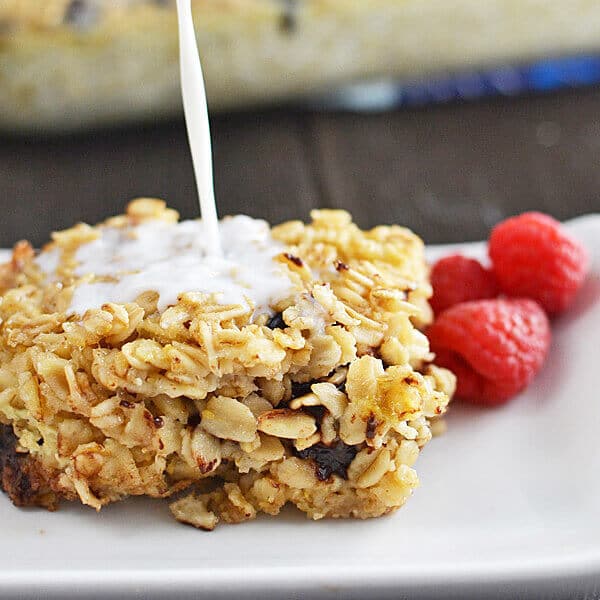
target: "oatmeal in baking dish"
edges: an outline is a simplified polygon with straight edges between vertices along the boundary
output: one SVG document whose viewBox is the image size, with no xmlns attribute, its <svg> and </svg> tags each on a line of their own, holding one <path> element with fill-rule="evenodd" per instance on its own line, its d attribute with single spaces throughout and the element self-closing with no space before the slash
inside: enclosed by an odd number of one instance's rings
<svg viewBox="0 0 600 600">
<path fill-rule="evenodd" d="M 432 435 L 432 422 L 445 412 L 456 382 L 452 373 L 433 364 L 427 338 L 421 330 L 430 320 L 428 273 L 421 240 L 405 228 L 389 225 L 362 232 L 344 210 L 313 211 L 310 225 L 295 221 L 273 227 L 248 217 L 230 217 L 219 222 L 226 252 L 217 258 L 205 255 L 199 221 L 183 221 L 160 200 L 140 199 L 129 204 L 126 213 L 94 227 L 81 224 L 53 235 L 53 241 L 37 255 L 26 242 L 16 245 L 11 262 L 0 267 L 0 398 L 2 487 L 16 505 L 39 505 L 53 510 L 63 498 L 97 508 L 133 495 L 173 498 L 171 510 L 177 520 L 210 530 L 220 521 L 238 523 L 263 512 L 276 515 L 289 502 L 311 517 L 376 517 L 402 506 L 419 483 L 413 464 Z"/>
<path fill-rule="evenodd" d="M 452 2 L 437 0 L 192 0 L 210 104 L 213 110 L 276 103 L 326 93 L 353 82 L 437 80 L 440 75 L 530 62 L 546 56 L 562 56 L 598 52 L 600 36 L 600 6 L 596 0 L 456 0 Z M 175 0 L 1 0 L 0 11 L 0 129 L 35 132 L 86 128 L 139 119 L 151 121 L 181 113 L 177 58 L 177 32 Z"/>
</svg>

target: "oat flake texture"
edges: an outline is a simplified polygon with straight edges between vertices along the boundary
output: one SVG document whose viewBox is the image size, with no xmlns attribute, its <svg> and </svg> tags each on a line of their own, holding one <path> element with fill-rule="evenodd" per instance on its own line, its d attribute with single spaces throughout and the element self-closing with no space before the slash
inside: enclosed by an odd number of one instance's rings
<svg viewBox="0 0 600 600">
<path fill-rule="evenodd" d="M 428 300 L 431 294 L 421 240 L 402 226 L 380 227 L 363 233 L 344 211 L 314 211 L 310 225 L 292 221 L 271 229 L 270 235 L 281 250 L 272 259 L 279 275 L 290 281 L 285 294 L 271 299 L 268 306 L 227 302 L 217 294 L 187 289 L 165 307 L 151 286 L 126 302 L 108 302 L 99 295 L 96 305 L 82 314 L 69 309 L 81 286 L 110 281 L 110 275 L 80 272 L 77 250 L 101 236 L 106 227 L 127 230 L 139 225 L 175 227 L 179 216 L 159 200 L 139 199 L 129 204 L 127 212 L 96 227 L 80 225 L 58 233 L 38 258 L 27 243 L 16 245 L 11 262 L 0 266 L 0 463 L 2 486 L 15 504 L 55 508 L 63 498 L 97 508 L 135 494 L 161 499 L 186 490 L 170 506 L 178 520 L 209 531 L 219 522 L 238 523 L 263 512 L 276 515 L 289 502 L 312 517 L 373 517 L 392 512 L 405 502 L 419 482 L 413 466 L 422 447 L 431 439 L 431 426 L 445 411 L 456 384 L 452 373 L 433 365 L 428 340 L 420 330 L 432 320 Z"/>
</svg>

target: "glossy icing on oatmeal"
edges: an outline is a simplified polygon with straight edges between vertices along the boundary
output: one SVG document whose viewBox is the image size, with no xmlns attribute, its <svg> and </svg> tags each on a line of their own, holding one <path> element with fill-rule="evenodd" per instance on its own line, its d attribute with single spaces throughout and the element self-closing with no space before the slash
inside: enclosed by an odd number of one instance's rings
<svg viewBox="0 0 600 600">
<path fill-rule="evenodd" d="M 268 311 L 270 305 L 292 293 L 292 283 L 284 268 L 275 258 L 284 250 L 284 246 L 272 238 L 267 222 L 240 215 L 223 219 L 219 224 L 220 236 L 226 243 L 222 257 L 210 256 L 202 220 L 192 220 L 173 223 L 157 220 L 121 227 L 106 226 L 100 229 L 97 238 L 79 246 L 74 255 L 75 264 L 74 275 L 82 280 L 75 288 L 69 309 L 73 313 L 83 314 L 87 310 L 109 302 L 120 303 L 132 302 L 143 293 L 154 290 L 159 294 L 158 309 L 163 310 L 176 302 L 179 295 L 186 292 L 216 293 L 220 303 L 252 306 L 257 311 Z M 54 275 L 59 263 L 58 249 L 42 253 L 36 261 L 45 274 Z"/>
</svg>

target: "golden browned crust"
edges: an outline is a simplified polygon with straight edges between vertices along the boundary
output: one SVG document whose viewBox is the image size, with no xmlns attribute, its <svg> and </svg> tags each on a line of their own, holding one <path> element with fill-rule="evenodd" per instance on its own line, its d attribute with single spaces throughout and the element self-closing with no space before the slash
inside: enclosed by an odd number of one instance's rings
<svg viewBox="0 0 600 600">
<path fill-rule="evenodd" d="M 18 440 L 11 425 L 0 425 L 0 484 L 2 488 L 16 506 L 22 507 L 31 506 L 40 506 L 52 511 L 57 508 L 59 497 L 52 489 L 51 482 L 56 476 L 45 468 L 29 453 L 18 451 Z"/>
</svg>

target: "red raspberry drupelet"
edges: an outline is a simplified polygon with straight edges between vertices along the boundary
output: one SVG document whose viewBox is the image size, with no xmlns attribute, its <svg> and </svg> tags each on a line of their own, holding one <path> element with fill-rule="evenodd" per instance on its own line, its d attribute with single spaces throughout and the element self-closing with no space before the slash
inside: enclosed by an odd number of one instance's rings
<svg viewBox="0 0 600 600">
<path fill-rule="evenodd" d="M 488 405 L 502 404 L 522 390 L 531 382 L 543 365 L 551 340 L 550 324 L 544 311 L 535 301 L 527 299 L 494 299 L 467 302 L 453 306 L 442 313 L 427 332 L 433 351 L 437 354 L 436 363 L 452 370 L 457 376 L 457 397 L 479 404 Z"/>
<path fill-rule="evenodd" d="M 437 261 L 432 269 L 430 278 L 433 289 L 433 296 L 430 301 L 433 310 L 437 314 L 450 307 L 459 303 L 473 300 L 493 298 L 498 295 L 498 287 L 494 275 L 490 270 L 483 267 L 479 261 L 458 254 L 445 257 Z"/>
<path fill-rule="evenodd" d="M 536 300 L 542 305 L 549 315 L 556 315 L 566 310 L 573 301 L 587 274 L 589 263 L 588 253 L 582 245 L 568 234 L 559 222 L 547 215 L 535 212 L 530 212 L 505 220 L 494 228 L 489 240 L 489 253 L 496 277 L 504 293 L 511 296 L 528 297 Z"/>
</svg>

